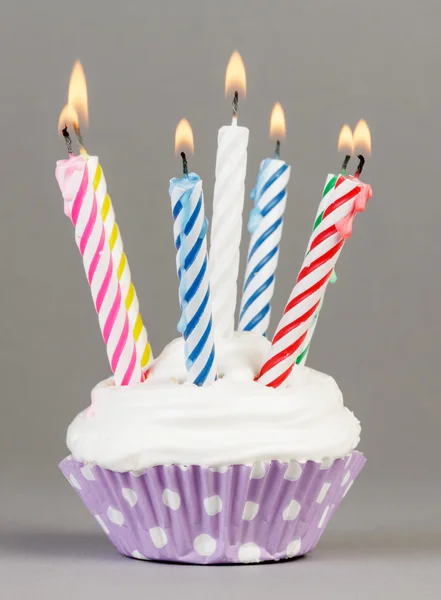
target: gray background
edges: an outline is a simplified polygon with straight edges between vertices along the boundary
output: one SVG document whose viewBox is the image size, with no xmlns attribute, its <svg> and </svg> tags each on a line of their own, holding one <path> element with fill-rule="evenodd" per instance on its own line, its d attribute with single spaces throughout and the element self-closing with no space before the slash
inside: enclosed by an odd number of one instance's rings
<svg viewBox="0 0 441 600">
<path fill-rule="evenodd" d="M 0 373 L 0 584 L 5 598 L 62 598 L 136 597 L 157 592 L 164 598 L 263 598 L 296 594 L 312 598 L 438 598 L 441 543 L 439 444 L 441 405 L 439 398 L 439 339 L 441 190 L 439 185 L 441 124 L 440 43 L 441 4 L 439 0 L 414 2 L 400 0 L 268 1 L 105 1 L 3 1 L 0 10 L 0 262 L 1 266 Z M 241 105 L 241 123 L 250 127 L 247 196 L 254 182 L 260 160 L 274 151 L 267 132 L 271 105 L 279 99 L 287 110 L 288 136 L 282 151 L 292 170 L 273 316 L 280 315 L 300 265 L 326 173 L 339 168 L 336 141 L 340 126 L 364 117 L 371 127 L 374 151 L 363 176 L 375 191 L 367 212 L 356 220 L 355 232 L 338 263 L 339 284 L 329 291 L 308 363 L 335 376 L 363 427 L 361 448 L 368 457 L 368 466 L 330 526 L 316 552 L 304 560 L 284 564 L 237 568 L 201 568 L 146 564 L 121 558 L 109 545 L 56 468 L 66 453 L 64 438 L 68 422 L 87 404 L 91 387 L 109 371 L 82 265 L 54 176 L 55 160 L 65 157 L 65 146 L 55 133 L 59 112 L 66 99 L 68 79 L 74 58 L 82 59 L 88 77 L 91 125 L 86 138 L 89 151 L 100 155 L 155 353 L 177 333 L 178 305 L 168 181 L 181 170 L 173 151 L 174 127 L 183 115 L 194 127 L 196 152 L 190 166 L 203 177 L 208 217 L 211 213 L 217 128 L 230 120 L 230 103 L 223 96 L 224 69 L 233 48 L 242 53 L 248 75 L 248 98 Z"/>
</svg>

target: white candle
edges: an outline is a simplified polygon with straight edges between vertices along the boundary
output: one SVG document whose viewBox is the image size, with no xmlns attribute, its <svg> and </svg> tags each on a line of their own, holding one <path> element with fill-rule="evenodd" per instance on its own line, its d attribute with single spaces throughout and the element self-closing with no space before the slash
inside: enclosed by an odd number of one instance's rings
<svg viewBox="0 0 441 600">
<path fill-rule="evenodd" d="M 212 227 L 210 241 L 210 256 L 212 305 L 214 329 L 217 336 L 230 337 L 234 330 L 234 320 L 237 296 L 237 284 L 239 265 L 239 253 L 242 230 L 242 217 L 244 201 L 249 129 L 237 124 L 238 88 L 245 96 L 246 84 L 245 70 L 240 54 L 234 52 L 227 67 L 226 82 L 226 95 L 233 89 L 234 93 L 232 125 L 220 127 L 218 135 L 218 145 L 216 163 L 216 178 L 214 190 Z"/>
</svg>

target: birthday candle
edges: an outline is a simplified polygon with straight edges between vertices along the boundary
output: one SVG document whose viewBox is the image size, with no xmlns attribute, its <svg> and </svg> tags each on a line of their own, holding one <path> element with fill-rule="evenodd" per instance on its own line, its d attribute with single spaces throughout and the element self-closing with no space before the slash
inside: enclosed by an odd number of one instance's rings
<svg viewBox="0 0 441 600">
<path fill-rule="evenodd" d="M 309 252 L 305 257 L 295 285 L 273 338 L 269 355 L 261 369 L 258 380 L 265 385 L 272 387 L 278 387 L 286 380 L 295 364 L 325 291 L 331 275 L 346 239 L 351 235 L 352 223 L 356 213 L 364 210 L 367 201 L 372 195 L 370 186 L 360 185 L 356 180 L 342 179 L 341 183 L 334 188 L 332 202 L 324 211 L 321 223 L 314 231 Z"/>
<path fill-rule="evenodd" d="M 75 228 L 75 239 L 83 259 L 84 266 L 94 302 L 110 365 L 115 377 L 115 385 L 126 385 L 144 380 L 141 367 L 137 359 L 136 349 L 123 302 L 120 288 L 105 235 L 104 227 L 99 215 L 98 207 L 85 159 L 71 155 L 69 159 L 57 162 L 56 175 L 64 200 L 64 212 L 71 220 Z M 64 121 L 63 115 L 59 118 Z"/>
<path fill-rule="evenodd" d="M 209 385 L 216 380 L 216 369 L 214 339 L 213 334 L 206 236 L 207 232 L 207 223 L 204 213 L 204 205 L 201 179 L 197 174 L 188 172 L 185 154 L 183 152 L 184 177 L 170 180 L 169 191 L 174 222 L 174 236 L 177 253 L 177 272 L 180 283 L 179 293 L 182 315 L 178 327 L 184 338 L 185 361 L 189 380 L 198 386 Z M 193 147 L 193 137 L 188 121 L 182 120 L 177 127 L 175 147 L 177 151 L 182 145 L 187 144 Z"/>
<path fill-rule="evenodd" d="M 121 234 L 117 224 L 114 210 L 111 199 L 108 193 L 103 171 L 97 156 L 89 156 L 84 147 L 78 121 L 74 121 L 74 127 L 80 142 L 82 155 L 86 158 L 90 178 L 92 182 L 101 217 L 103 222 L 107 241 L 109 245 L 120 286 L 123 299 L 127 312 L 131 331 L 135 341 L 138 359 L 144 371 L 147 367 L 151 358 L 151 350 L 146 331 L 139 309 L 139 303 L 135 288 L 132 282 L 130 269 L 123 245 Z M 71 76 L 69 85 L 68 104 L 75 108 L 84 125 L 88 125 L 88 101 L 86 80 L 83 68 L 80 62 L 76 60 Z"/>
<path fill-rule="evenodd" d="M 147 368 L 152 355 L 150 345 L 148 341 L 147 332 L 140 313 L 139 303 L 135 288 L 132 282 L 129 264 L 123 248 L 123 243 L 120 231 L 117 224 L 114 209 L 107 189 L 103 171 L 97 156 L 89 156 L 87 161 L 90 177 L 92 181 L 105 230 L 113 261 L 115 265 L 118 279 L 120 283 L 122 295 L 127 312 L 131 330 L 135 341 L 139 361 L 143 370 Z"/>
<path fill-rule="evenodd" d="M 239 253 L 242 230 L 242 215 L 243 211 L 249 130 L 237 124 L 238 104 L 238 89 L 245 95 L 246 85 L 246 78 L 244 66 L 240 55 L 235 51 L 229 62 L 226 75 L 226 94 L 234 90 L 232 125 L 220 128 L 218 136 L 218 145 L 216 161 L 216 177 L 213 202 L 213 216 L 210 241 L 210 263 L 211 273 L 210 278 L 213 301 L 213 319 L 216 335 L 230 338 L 234 329 L 234 319 L 237 296 L 237 284 L 239 265 Z"/>
<path fill-rule="evenodd" d="M 346 155 L 339 175 L 329 174 L 326 181 L 322 196 L 313 225 L 313 231 L 307 247 L 307 254 L 309 251 L 315 229 L 319 226 L 323 218 L 324 211 L 332 200 L 332 192 L 335 186 L 340 179 L 346 176 L 346 169 L 352 154 L 354 153 L 354 143 L 352 131 L 349 126 L 345 124 L 340 131 L 338 142 L 338 151 L 345 151 Z M 309 352 L 311 343 L 324 302 L 325 293 L 324 291 L 319 307 L 309 328 L 304 342 L 302 346 L 302 350 L 296 361 L 296 365 L 305 365 Z M 330 278 L 330 283 L 333 284 L 337 282 L 337 276 L 334 269 Z"/>
<path fill-rule="evenodd" d="M 285 136 L 285 120 L 283 109 L 277 102 L 272 111 L 270 129 L 270 137 L 277 137 L 275 158 L 262 160 L 256 185 L 251 194 L 254 206 L 251 212 L 248 226 L 251 236 L 248 254 L 238 329 L 244 331 L 251 331 L 265 335 L 269 326 L 271 305 L 275 284 L 275 276 L 279 255 L 279 247 L 282 234 L 283 220 L 287 196 L 286 190 L 290 176 L 290 167 L 279 158 L 280 146 L 280 139 Z"/>
<path fill-rule="evenodd" d="M 332 198 L 332 192 L 337 181 L 337 176 L 333 174 L 329 174 L 327 177 L 324 189 L 322 194 L 322 198 L 318 208 L 313 227 L 313 232 L 308 244 L 307 252 L 309 252 L 310 246 L 314 232 L 322 220 L 324 211 L 329 203 L 329 199 Z M 324 303 L 325 292 L 324 290 L 318 309 L 310 326 L 302 346 L 301 352 L 296 360 L 296 365 L 304 365 L 309 353 L 311 341 L 317 325 L 318 318 Z M 332 272 L 329 283 L 333 284 L 338 280 L 334 269 Z"/>
</svg>

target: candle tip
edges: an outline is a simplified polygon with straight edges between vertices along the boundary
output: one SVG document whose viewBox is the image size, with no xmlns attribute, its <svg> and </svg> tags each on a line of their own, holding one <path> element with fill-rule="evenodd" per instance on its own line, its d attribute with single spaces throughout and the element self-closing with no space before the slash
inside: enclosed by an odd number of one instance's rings
<svg viewBox="0 0 441 600">
<path fill-rule="evenodd" d="M 280 145 L 280 140 L 278 140 L 276 141 L 275 154 L 275 158 L 278 159 L 280 158 L 280 149 L 281 143 Z"/>
<path fill-rule="evenodd" d="M 363 155 L 360 154 L 356 157 L 359 159 L 359 163 L 356 170 L 354 177 L 358 179 L 360 176 L 363 170 L 365 163 L 365 159 Z"/>
<path fill-rule="evenodd" d="M 233 110 L 233 121 L 236 120 L 237 122 L 238 112 L 238 107 L 239 95 L 237 89 L 234 93 L 232 104 Z"/>
<path fill-rule="evenodd" d="M 347 154 L 349 155 L 346 155 L 342 164 L 342 165 L 340 173 L 343 175 L 345 175 L 347 166 L 351 158 L 351 155 Z"/>
<path fill-rule="evenodd" d="M 184 152 L 181 152 L 182 163 L 183 167 L 183 173 L 184 177 L 188 177 L 188 165 L 186 155 Z"/>
<path fill-rule="evenodd" d="M 65 140 L 66 145 L 69 157 L 73 156 L 74 155 L 72 145 L 72 141 L 69 133 L 67 124 L 66 123 L 64 127 L 62 130 L 62 134 Z"/>
</svg>

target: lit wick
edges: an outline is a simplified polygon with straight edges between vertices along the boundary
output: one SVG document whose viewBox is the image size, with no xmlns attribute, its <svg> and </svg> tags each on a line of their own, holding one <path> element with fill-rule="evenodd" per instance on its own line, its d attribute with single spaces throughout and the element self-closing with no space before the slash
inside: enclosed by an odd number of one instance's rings
<svg viewBox="0 0 441 600">
<path fill-rule="evenodd" d="M 238 104 L 239 98 L 238 91 L 235 91 L 232 103 L 233 111 L 232 115 L 233 119 L 233 123 L 237 123 L 238 113 Z"/>
<path fill-rule="evenodd" d="M 340 170 L 341 175 L 345 175 L 347 166 L 351 158 L 351 155 L 346 155 L 342 164 L 341 171 Z"/>
<path fill-rule="evenodd" d="M 69 133 L 67 124 L 66 123 L 64 127 L 62 130 L 62 134 L 65 140 L 66 145 L 69 157 L 75 156 L 74 155 L 74 154 L 72 146 L 72 141 Z"/>
<path fill-rule="evenodd" d="M 185 178 L 188 178 L 188 165 L 186 156 L 184 152 L 181 152 L 182 163 L 183 169 L 183 174 Z"/>
<path fill-rule="evenodd" d="M 276 141 L 275 154 L 275 159 L 279 159 L 280 157 L 280 140 L 278 140 Z"/>
<path fill-rule="evenodd" d="M 364 156 L 360 154 L 356 157 L 359 159 L 359 163 L 357 167 L 356 171 L 354 175 L 354 178 L 358 179 L 360 176 L 363 170 L 365 164 L 365 160 Z"/>
</svg>

